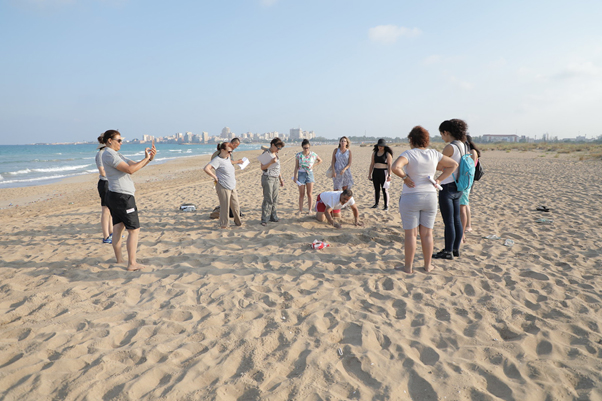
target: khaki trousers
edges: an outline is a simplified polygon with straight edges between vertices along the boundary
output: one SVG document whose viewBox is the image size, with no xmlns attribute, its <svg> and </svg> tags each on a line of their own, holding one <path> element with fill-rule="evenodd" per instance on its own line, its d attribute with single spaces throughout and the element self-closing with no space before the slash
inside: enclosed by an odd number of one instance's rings
<svg viewBox="0 0 602 401">
<path fill-rule="evenodd" d="M 220 203 L 220 213 L 219 222 L 221 227 L 227 227 L 229 224 L 229 211 L 231 207 L 234 217 L 234 221 L 237 226 L 241 226 L 240 213 L 238 199 L 236 189 L 230 190 L 226 189 L 218 182 L 216 185 L 216 190 Z"/>
</svg>

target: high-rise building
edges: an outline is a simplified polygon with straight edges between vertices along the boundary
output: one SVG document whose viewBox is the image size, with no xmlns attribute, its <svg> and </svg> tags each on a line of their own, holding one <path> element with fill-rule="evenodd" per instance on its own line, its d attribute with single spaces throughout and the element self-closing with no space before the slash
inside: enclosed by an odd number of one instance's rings
<svg viewBox="0 0 602 401">
<path fill-rule="evenodd" d="M 302 139 L 302 130 L 299 128 L 292 128 L 294 129 L 290 129 L 290 139 L 293 140 Z"/>
<path fill-rule="evenodd" d="M 315 138 L 315 134 L 314 131 L 303 131 L 299 128 L 295 129 L 290 129 L 290 137 L 289 135 L 290 140 L 311 139 Z"/>
<path fill-rule="evenodd" d="M 203 131 L 202 134 L 202 141 L 206 143 L 209 142 L 209 136 L 208 132 Z"/>
<path fill-rule="evenodd" d="M 230 137 L 231 131 L 229 127 L 224 127 L 221 132 L 221 138 L 230 139 Z"/>
</svg>

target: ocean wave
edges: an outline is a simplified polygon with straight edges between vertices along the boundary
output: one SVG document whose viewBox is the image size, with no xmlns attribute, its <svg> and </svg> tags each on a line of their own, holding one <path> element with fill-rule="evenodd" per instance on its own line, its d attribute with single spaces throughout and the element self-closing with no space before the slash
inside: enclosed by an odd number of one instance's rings
<svg viewBox="0 0 602 401">
<path fill-rule="evenodd" d="M 87 165 L 70 166 L 58 167 L 49 168 L 33 169 L 30 171 L 41 173 L 50 173 L 55 172 L 70 171 L 79 170 L 87 167 L 91 165 L 89 164 L 85 164 Z"/>
<path fill-rule="evenodd" d="M 28 179 L 12 180 L 4 180 L 0 182 L 0 184 L 9 184 L 26 183 L 37 182 L 35 181 L 52 180 L 59 179 L 74 176 L 72 175 L 52 175 L 54 176 L 49 176 L 33 178 Z"/>
<path fill-rule="evenodd" d="M 4 174 L 11 175 L 16 175 L 27 174 L 31 172 L 31 170 L 29 169 L 22 169 L 24 170 L 20 170 L 12 172 L 7 172 Z"/>
</svg>

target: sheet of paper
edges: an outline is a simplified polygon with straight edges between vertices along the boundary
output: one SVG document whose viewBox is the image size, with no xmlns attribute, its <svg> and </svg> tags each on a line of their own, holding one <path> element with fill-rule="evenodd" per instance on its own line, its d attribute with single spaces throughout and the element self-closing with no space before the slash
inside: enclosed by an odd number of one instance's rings
<svg viewBox="0 0 602 401">
<path fill-rule="evenodd" d="M 269 163 L 273 157 L 271 153 L 266 151 L 259 156 L 258 159 L 262 165 L 265 165 Z"/>
<path fill-rule="evenodd" d="M 239 164 L 239 166 L 241 170 L 246 168 L 250 163 L 250 162 L 247 157 L 243 157 L 242 161 L 244 162 L 241 164 Z"/>
</svg>

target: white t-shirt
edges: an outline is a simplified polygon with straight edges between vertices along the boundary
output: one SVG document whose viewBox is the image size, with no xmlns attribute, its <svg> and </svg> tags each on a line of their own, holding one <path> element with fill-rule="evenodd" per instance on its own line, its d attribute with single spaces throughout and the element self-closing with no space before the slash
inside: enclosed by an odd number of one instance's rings
<svg viewBox="0 0 602 401">
<path fill-rule="evenodd" d="M 320 194 L 320 201 L 330 208 L 334 210 L 339 210 L 344 208 L 356 204 L 352 196 L 348 202 L 343 205 L 340 202 L 340 197 L 343 191 L 327 191 L 329 192 L 324 192 Z"/>
<path fill-rule="evenodd" d="M 427 177 L 430 176 L 434 179 L 437 165 L 443 156 L 441 153 L 434 149 L 425 149 L 413 148 L 402 153 L 399 157 L 403 157 L 407 159 L 408 163 L 405 168 L 406 173 L 408 174 L 415 185 L 412 189 L 404 183 L 402 191 L 404 193 L 423 193 L 436 192 L 436 189 Z"/>
<path fill-rule="evenodd" d="M 450 157 L 459 164 L 461 159 L 462 155 L 465 155 L 466 149 L 463 143 L 459 141 L 452 141 L 450 144 L 453 150 L 453 155 Z M 442 185 L 450 183 L 455 181 L 454 176 L 457 177 L 458 175 L 459 166 L 450 176 L 441 182 Z M 461 154 L 458 148 L 463 149 Z"/>
</svg>

